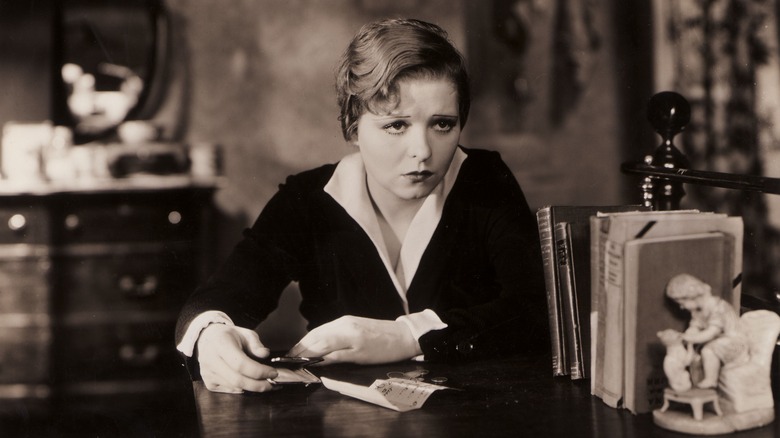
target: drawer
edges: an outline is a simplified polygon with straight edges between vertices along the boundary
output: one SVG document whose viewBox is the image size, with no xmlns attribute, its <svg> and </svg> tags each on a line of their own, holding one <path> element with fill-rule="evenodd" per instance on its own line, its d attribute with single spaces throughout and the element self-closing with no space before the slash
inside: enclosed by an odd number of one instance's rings
<svg viewBox="0 0 780 438">
<path fill-rule="evenodd" d="M 4 199 L 3 205 L 0 209 L 0 244 L 47 244 L 50 240 L 50 221 L 48 213 L 43 205 L 35 203 L 10 203 Z"/>
<path fill-rule="evenodd" d="M 196 265 L 194 250 L 185 245 L 178 245 L 174 248 L 156 244 L 131 246 L 107 245 L 95 246 L 92 251 L 87 250 L 56 258 L 57 278 L 56 309 L 63 314 L 120 312 L 127 313 L 159 311 L 177 313 L 186 296 L 196 287 Z"/>
<path fill-rule="evenodd" d="M 56 379 L 59 383 L 95 381 L 147 379 L 157 379 L 178 376 L 183 372 L 178 355 L 175 349 L 174 335 L 175 321 L 166 322 L 123 324 L 116 325 L 108 324 L 98 326 L 92 325 L 62 328 L 58 333 L 58 339 L 54 349 L 54 359 L 57 364 Z"/>
<path fill-rule="evenodd" d="M 151 242 L 192 240 L 198 235 L 200 207 L 184 197 L 150 197 L 138 198 L 131 196 L 118 196 L 116 197 L 99 197 L 82 199 L 77 197 L 58 205 L 52 218 L 56 242 L 60 244 L 106 242 L 136 242 L 140 241 Z"/>
<path fill-rule="evenodd" d="M 22 314 L 49 313 L 49 285 L 48 281 L 51 264 L 49 257 L 24 257 L 4 258 L 0 257 L 0 315 L 10 313 Z M 0 254 L 3 248 L 0 246 Z"/>
<path fill-rule="evenodd" d="M 36 327 L 0 327 L 0 384 L 15 383 L 25 384 L 48 383 L 49 379 L 51 338 L 49 327 Z M 0 315 L 0 321 L 4 318 Z"/>
</svg>

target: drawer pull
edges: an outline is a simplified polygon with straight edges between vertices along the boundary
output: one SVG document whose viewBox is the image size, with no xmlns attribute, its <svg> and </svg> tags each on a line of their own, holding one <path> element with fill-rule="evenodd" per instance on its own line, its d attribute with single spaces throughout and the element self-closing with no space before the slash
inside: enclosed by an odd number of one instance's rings
<svg viewBox="0 0 780 438">
<path fill-rule="evenodd" d="M 148 275 L 143 278 L 143 281 L 137 282 L 132 275 L 124 275 L 119 278 L 118 285 L 119 290 L 128 298 L 144 298 L 153 296 L 157 294 L 159 281 L 155 275 Z"/>
<path fill-rule="evenodd" d="M 180 212 L 174 210 L 168 213 L 168 220 L 170 224 L 174 225 L 178 225 L 181 221 L 182 220 L 182 216 Z"/>
<path fill-rule="evenodd" d="M 27 221 L 25 216 L 21 214 L 15 214 L 10 217 L 8 221 L 8 225 L 9 229 L 15 232 L 20 232 L 24 231 L 27 225 Z"/>
<path fill-rule="evenodd" d="M 65 217 L 64 222 L 64 224 L 67 230 L 72 231 L 73 231 L 77 230 L 80 226 L 80 219 L 78 215 L 74 214 L 69 214 Z"/>
<path fill-rule="evenodd" d="M 158 359 L 160 355 L 160 349 L 158 345 L 150 345 L 140 346 L 129 344 L 125 344 L 120 346 L 118 354 L 120 359 L 125 363 L 135 366 L 145 366 L 150 365 Z"/>
</svg>

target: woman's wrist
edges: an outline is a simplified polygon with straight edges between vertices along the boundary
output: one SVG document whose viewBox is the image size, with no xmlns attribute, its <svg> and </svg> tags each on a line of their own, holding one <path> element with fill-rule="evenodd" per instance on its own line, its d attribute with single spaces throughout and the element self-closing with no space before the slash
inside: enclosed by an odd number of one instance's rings
<svg viewBox="0 0 780 438">
<path fill-rule="evenodd" d="M 177 349 L 187 357 L 192 357 L 197 343 L 203 330 L 208 326 L 214 323 L 218 323 L 226 325 L 233 325 L 232 321 L 225 313 L 218 311 L 207 311 L 194 318 L 190 323 L 181 340 L 177 345 Z"/>
<path fill-rule="evenodd" d="M 410 353 L 407 357 L 412 358 L 422 354 L 422 350 L 419 343 L 408 324 L 402 321 L 396 320 L 395 324 L 400 335 L 400 343 L 404 346 L 404 350 Z"/>
</svg>

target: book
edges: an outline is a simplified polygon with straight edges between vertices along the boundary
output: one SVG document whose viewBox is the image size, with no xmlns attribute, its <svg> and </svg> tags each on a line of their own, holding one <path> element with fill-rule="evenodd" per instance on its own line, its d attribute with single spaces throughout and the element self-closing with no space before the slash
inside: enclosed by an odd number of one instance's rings
<svg viewBox="0 0 780 438">
<path fill-rule="evenodd" d="M 648 210 L 650 208 L 636 205 L 588 206 L 558 205 L 546 205 L 537 210 L 537 218 L 545 280 L 552 359 L 553 376 L 561 376 L 569 374 L 569 367 L 566 355 L 566 342 L 562 318 L 562 305 L 559 293 L 559 282 L 555 257 L 554 226 L 559 222 L 577 223 L 582 222 L 588 223 L 589 217 L 599 212 L 635 211 Z"/>
<path fill-rule="evenodd" d="M 604 300 L 597 299 L 604 295 L 605 291 L 603 250 L 606 243 L 606 232 L 602 232 L 604 223 L 608 217 L 597 215 L 591 217 L 589 222 L 590 242 L 590 295 L 591 300 L 590 307 L 590 332 L 591 370 L 590 387 L 592 395 L 603 398 L 603 373 L 602 373 L 604 353 L 604 343 L 598 340 L 603 336 L 603 329 L 605 325 L 605 317 Z"/>
<path fill-rule="evenodd" d="M 606 334 L 607 307 L 606 294 L 606 245 L 610 228 L 610 218 L 615 217 L 636 217 L 638 212 L 617 212 L 615 213 L 604 213 L 591 216 L 589 226 L 591 237 L 591 246 L 590 250 L 591 260 L 591 302 L 590 311 L 591 333 L 591 394 L 601 398 L 610 406 L 617 407 L 622 395 L 622 383 L 619 388 L 616 381 L 611 387 L 613 392 L 605 394 L 604 375 L 607 337 L 613 338 L 619 335 L 613 331 L 610 335 Z M 652 216 L 672 218 L 682 214 L 698 213 L 698 210 L 683 210 L 672 212 L 650 212 Z M 608 341 L 614 342 L 615 338 Z M 616 326 L 611 329 L 616 330 Z"/>
<path fill-rule="evenodd" d="M 668 385 L 663 368 L 666 348 L 656 334 L 662 330 L 671 329 L 681 332 L 685 331 L 690 315 L 680 310 L 672 300 L 666 297 L 666 286 L 673 277 L 680 274 L 690 274 L 710 285 L 714 294 L 730 302 L 734 299 L 732 279 L 735 236 L 720 232 L 631 240 L 624 245 L 624 371 L 625 389 L 624 400 L 625 408 L 636 414 L 646 413 L 662 406 L 664 390 Z"/>
<path fill-rule="evenodd" d="M 592 245 L 591 240 L 590 225 L 589 221 L 583 221 L 567 222 L 568 241 L 570 260 L 571 281 L 573 285 L 572 293 L 573 297 L 573 305 L 576 305 L 576 312 L 572 315 L 579 327 L 578 331 L 580 348 L 577 359 L 580 364 L 580 372 L 583 378 L 592 378 L 593 363 L 592 356 L 591 333 L 596 324 L 591 322 L 593 295 L 591 275 L 591 249 Z"/>
<path fill-rule="evenodd" d="M 618 256 L 622 250 L 622 242 L 634 238 L 639 238 L 649 231 L 648 225 L 661 221 L 672 220 L 700 213 L 697 209 L 677 211 L 625 212 L 597 215 L 590 219 L 592 236 L 598 246 L 592 249 L 592 256 L 598 259 L 591 266 L 592 282 L 597 280 L 598 284 L 592 284 L 591 305 L 591 320 L 596 322 L 592 323 L 591 338 L 591 347 L 593 358 L 593 376 L 591 380 L 591 392 L 612 407 L 620 407 L 622 403 L 623 388 L 622 359 L 623 344 L 622 331 L 622 293 L 619 284 L 615 283 L 615 273 L 623 271 Z M 618 223 L 619 218 L 625 220 Z"/>
<path fill-rule="evenodd" d="M 596 234 L 591 231 L 590 218 L 615 214 L 633 214 L 651 210 L 647 207 L 637 205 L 611 206 L 597 208 L 594 215 L 589 216 L 583 220 L 572 220 L 567 223 L 568 243 L 571 260 L 569 264 L 571 271 L 572 293 L 577 313 L 570 316 L 576 319 L 576 324 L 579 328 L 579 340 L 580 350 L 577 359 L 580 365 L 579 373 L 585 378 L 590 378 L 592 388 L 595 379 L 592 372 L 595 366 L 595 346 L 592 342 L 593 336 L 592 331 L 597 328 L 597 322 L 593 320 L 595 316 L 594 283 L 591 277 L 594 263 L 599 264 L 598 251 L 594 256 L 593 249 L 592 236 Z"/>
<path fill-rule="evenodd" d="M 569 375 L 572 380 L 576 380 L 584 378 L 581 329 L 580 328 L 575 286 L 574 272 L 572 266 L 571 242 L 569 232 L 569 224 L 565 222 L 558 222 L 555 226 L 554 233 L 556 252 L 556 267 L 558 271 L 559 294 L 561 303 L 561 318 L 563 323 L 566 352 L 569 368 Z"/>
<path fill-rule="evenodd" d="M 555 273 L 553 238 L 552 207 L 542 207 L 537 212 L 537 217 L 545 282 L 551 350 L 553 376 L 562 376 L 567 374 L 567 368 L 566 353 L 562 319 L 560 310 L 561 306 L 557 283 L 557 277 Z"/>
<path fill-rule="evenodd" d="M 603 255 L 603 284 L 596 297 L 598 328 L 594 330 L 596 335 L 591 341 L 597 343 L 596 353 L 597 381 L 593 393 L 601 398 L 608 406 L 621 407 L 623 403 L 624 383 L 624 263 L 623 252 L 625 243 L 631 240 L 658 237 L 674 236 L 719 231 L 733 235 L 735 239 L 734 249 L 735 255 L 732 269 L 735 279 L 734 297 L 737 303 L 740 290 L 737 279 L 741 277 L 741 266 L 736 264 L 736 259 L 741 263 L 742 254 L 741 247 L 743 235 L 742 220 L 738 217 L 729 217 L 723 214 L 705 213 L 693 211 L 680 211 L 676 212 L 649 212 L 637 214 L 621 214 L 611 215 L 605 219 L 592 219 L 596 222 L 600 222 L 599 240 L 604 242 Z"/>
</svg>

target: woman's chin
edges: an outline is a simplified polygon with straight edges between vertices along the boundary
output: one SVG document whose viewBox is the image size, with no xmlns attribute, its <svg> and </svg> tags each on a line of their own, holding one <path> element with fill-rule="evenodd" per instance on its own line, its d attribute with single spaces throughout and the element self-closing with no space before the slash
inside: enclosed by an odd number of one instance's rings
<svg viewBox="0 0 780 438">
<path fill-rule="evenodd" d="M 396 196 L 401 199 L 407 201 L 415 201 L 423 199 L 430 195 L 434 188 L 420 187 L 416 187 L 405 190 L 396 192 Z"/>
</svg>

